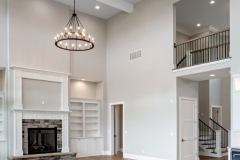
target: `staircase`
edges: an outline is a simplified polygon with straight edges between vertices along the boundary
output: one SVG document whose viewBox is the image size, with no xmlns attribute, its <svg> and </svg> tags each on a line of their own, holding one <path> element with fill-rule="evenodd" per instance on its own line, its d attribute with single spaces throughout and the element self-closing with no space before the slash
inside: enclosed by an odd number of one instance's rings
<svg viewBox="0 0 240 160">
<path fill-rule="evenodd" d="M 223 132 L 220 128 L 224 128 L 218 124 L 216 124 L 211 120 L 212 121 L 211 123 L 214 128 L 211 127 L 199 119 L 199 155 L 214 157 L 221 157 L 227 155 L 228 137 L 228 133 Z"/>
</svg>

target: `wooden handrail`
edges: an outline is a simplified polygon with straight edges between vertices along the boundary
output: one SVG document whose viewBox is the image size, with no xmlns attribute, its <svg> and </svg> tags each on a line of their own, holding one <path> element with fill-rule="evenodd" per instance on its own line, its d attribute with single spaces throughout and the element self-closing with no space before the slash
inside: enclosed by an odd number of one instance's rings
<svg viewBox="0 0 240 160">
<path fill-rule="evenodd" d="M 215 32 L 211 34 L 197 38 L 192 39 L 185 42 L 178 44 L 173 45 L 175 46 L 175 48 L 180 45 L 194 41 L 204 38 L 217 34 L 222 32 L 229 31 L 230 31 L 230 28 L 226 29 L 221 31 Z"/>
<path fill-rule="evenodd" d="M 212 121 L 218 126 L 227 132 L 228 132 L 225 128 L 220 125 L 215 121 L 211 118 L 208 118 Z"/>
<path fill-rule="evenodd" d="M 211 130 L 215 133 L 217 132 L 208 125 L 206 123 L 199 119 L 199 121 L 203 123 L 205 125 Z"/>
</svg>

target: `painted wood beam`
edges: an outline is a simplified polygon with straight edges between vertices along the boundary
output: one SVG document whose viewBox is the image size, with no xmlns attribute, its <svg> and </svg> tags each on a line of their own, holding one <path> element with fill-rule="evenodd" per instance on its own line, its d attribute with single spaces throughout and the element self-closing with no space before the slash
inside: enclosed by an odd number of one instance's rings
<svg viewBox="0 0 240 160">
<path fill-rule="evenodd" d="M 134 8 L 134 5 L 125 1 L 121 0 L 97 0 L 97 1 L 110 6 L 126 12 L 129 13 L 133 12 Z"/>
</svg>

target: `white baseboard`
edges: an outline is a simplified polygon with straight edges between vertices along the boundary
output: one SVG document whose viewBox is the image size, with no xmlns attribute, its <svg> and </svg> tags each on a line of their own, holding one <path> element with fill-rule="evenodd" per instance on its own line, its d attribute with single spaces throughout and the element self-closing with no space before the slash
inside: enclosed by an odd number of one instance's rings
<svg viewBox="0 0 240 160">
<path fill-rule="evenodd" d="M 102 151 L 102 155 L 111 155 L 110 151 Z"/>
<path fill-rule="evenodd" d="M 136 155 L 125 153 L 124 154 L 124 158 L 132 159 L 139 160 L 167 160 L 165 159 L 151 157 L 148 157 L 144 156 Z"/>
<path fill-rule="evenodd" d="M 122 152 L 123 152 L 123 148 L 120 148 L 119 151 Z"/>
</svg>

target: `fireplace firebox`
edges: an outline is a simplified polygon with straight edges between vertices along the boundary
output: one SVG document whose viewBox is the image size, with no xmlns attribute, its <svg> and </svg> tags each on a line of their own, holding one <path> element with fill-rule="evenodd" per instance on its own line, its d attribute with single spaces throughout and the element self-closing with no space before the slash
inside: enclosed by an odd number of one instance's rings
<svg viewBox="0 0 240 160">
<path fill-rule="evenodd" d="M 57 128 L 28 128 L 28 154 L 38 154 L 49 153 L 53 153 L 57 152 Z"/>
</svg>

